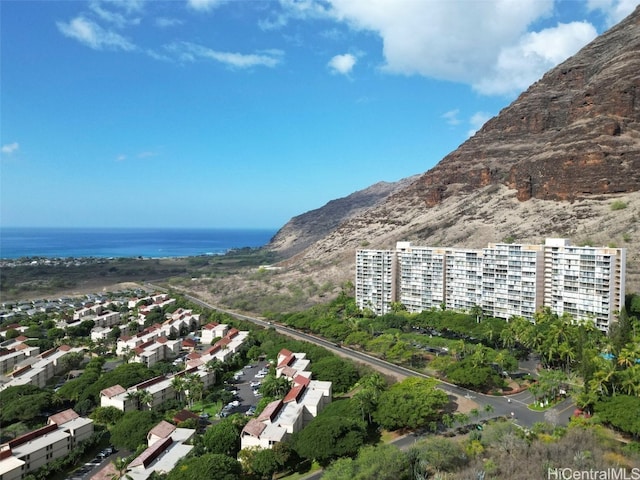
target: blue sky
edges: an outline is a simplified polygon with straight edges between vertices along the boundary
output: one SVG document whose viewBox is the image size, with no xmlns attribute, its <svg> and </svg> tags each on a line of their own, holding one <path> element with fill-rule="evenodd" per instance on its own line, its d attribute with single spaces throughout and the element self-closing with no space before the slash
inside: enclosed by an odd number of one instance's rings
<svg viewBox="0 0 640 480">
<path fill-rule="evenodd" d="M 550 68 L 564 60 L 631 12 L 639 0 L 554 1 L 550 0 L 333 0 L 1 1 L 0 226 L 97 226 L 278 228 L 295 216 L 380 181 L 394 181 L 430 169 Z"/>
</svg>

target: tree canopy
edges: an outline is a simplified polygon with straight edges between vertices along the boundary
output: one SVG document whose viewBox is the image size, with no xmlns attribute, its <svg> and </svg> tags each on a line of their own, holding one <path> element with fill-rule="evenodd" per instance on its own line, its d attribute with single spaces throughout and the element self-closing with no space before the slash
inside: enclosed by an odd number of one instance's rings
<svg viewBox="0 0 640 480">
<path fill-rule="evenodd" d="M 417 428 L 426 424 L 448 403 L 448 398 L 445 392 L 436 388 L 436 380 L 411 377 L 393 385 L 380 396 L 377 409 L 372 417 L 384 428 L 390 430 L 401 428 Z"/>
<path fill-rule="evenodd" d="M 241 474 L 241 466 L 238 461 L 226 455 L 209 453 L 198 457 L 190 457 L 179 463 L 167 476 L 167 480 L 182 480 L 205 479 L 228 480 L 237 480 Z"/>
<path fill-rule="evenodd" d="M 209 453 L 221 454 L 235 457 L 240 449 L 240 431 L 232 419 L 227 418 L 211 426 L 205 433 L 202 438 L 203 445 Z"/>
<path fill-rule="evenodd" d="M 340 457 L 356 455 L 360 447 L 365 444 L 366 434 L 366 425 L 361 419 L 351 417 L 328 415 L 323 412 L 310 422 L 308 426 L 293 436 L 293 448 L 301 457 L 318 461 L 321 465 L 326 466 L 333 460 Z"/>
<path fill-rule="evenodd" d="M 139 445 L 146 443 L 147 437 L 147 433 L 159 422 L 160 418 L 156 412 L 152 411 L 136 411 L 125 412 L 123 417 L 111 428 L 111 442 L 118 448 L 135 451 Z"/>
<path fill-rule="evenodd" d="M 406 454 L 400 451 L 397 447 L 387 444 L 375 446 L 367 446 L 362 448 L 355 459 L 345 458 L 340 459 L 333 463 L 324 473 L 323 479 L 328 480 L 366 480 L 375 478 L 377 480 L 407 480 L 411 478 L 409 474 L 409 461 Z"/>
</svg>

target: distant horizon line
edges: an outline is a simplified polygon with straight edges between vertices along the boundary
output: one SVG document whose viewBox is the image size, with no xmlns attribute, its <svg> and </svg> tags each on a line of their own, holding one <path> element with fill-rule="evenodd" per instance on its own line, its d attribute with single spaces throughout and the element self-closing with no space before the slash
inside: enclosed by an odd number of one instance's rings
<svg viewBox="0 0 640 480">
<path fill-rule="evenodd" d="M 7 229 L 52 229 L 69 230 L 74 229 L 97 230 L 113 230 L 117 229 L 122 230 L 208 230 L 272 230 L 276 231 L 283 227 L 282 226 L 276 227 L 236 227 L 182 226 L 25 226 L 3 225 L 0 226 L 0 230 Z"/>
</svg>

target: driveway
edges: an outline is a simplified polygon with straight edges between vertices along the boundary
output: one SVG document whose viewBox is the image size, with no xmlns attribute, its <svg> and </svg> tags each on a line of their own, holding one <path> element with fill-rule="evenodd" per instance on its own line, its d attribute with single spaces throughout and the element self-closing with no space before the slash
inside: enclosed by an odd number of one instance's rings
<svg viewBox="0 0 640 480">
<path fill-rule="evenodd" d="M 255 376 L 261 368 L 266 367 L 268 361 L 261 361 L 259 362 L 252 362 L 250 368 L 244 368 L 242 376 L 232 384 L 236 388 L 240 405 L 231 409 L 229 413 L 244 413 L 252 406 L 256 406 L 261 397 L 256 397 L 253 392 L 253 389 L 250 385 L 251 382 L 264 380 L 255 378 Z"/>
</svg>

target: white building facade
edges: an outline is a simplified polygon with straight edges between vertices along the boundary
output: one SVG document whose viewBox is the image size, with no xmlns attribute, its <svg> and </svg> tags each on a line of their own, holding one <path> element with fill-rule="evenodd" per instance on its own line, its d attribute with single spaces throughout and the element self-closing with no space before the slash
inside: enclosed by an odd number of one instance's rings
<svg viewBox="0 0 640 480">
<path fill-rule="evenodd" d="M 391 309 L 391 304 L 394 300 L 396 291 L 395 283 L 396 256 L 394 251 L 386 250 L 358 250 L 356 264 L 356 301 L 359 309 L 369 309 L 380 314 L 388 313 Z"/>
<path fill-rule="evenodd" d="M 392 302 L 399 301 L 411 312 L 419 312 L 444 305 L 450 310 L 469 311 L 476 306 L 481 307 L 485 315 L 507 319 L 517 316 L 533 321 L 535 313 L 545 306 L 558 315 L 569 314 L 576 320 L 591 320 L 601 330 L 606 332 L 624 306 L 626 262 L 626 248 L 573 247 L 567 239 L 547 239 L 544 245 L 497 243 L 482 249 L 437 248 L 414 246 L 409 242 L 398 242 L 395 250 L 357 250 L 356 255 L 356 303 L 360 309 L 368 308 L 380 315 L 390 312 Z"/>
</svg>

